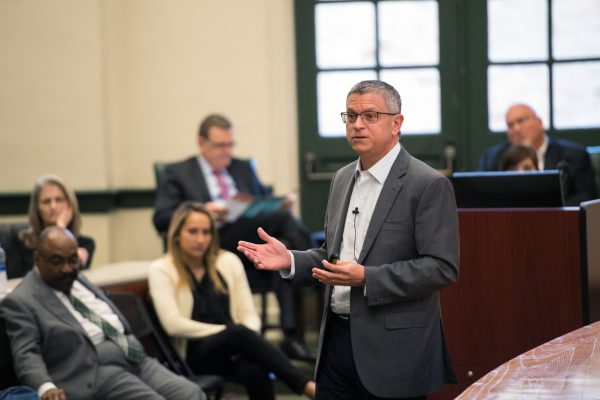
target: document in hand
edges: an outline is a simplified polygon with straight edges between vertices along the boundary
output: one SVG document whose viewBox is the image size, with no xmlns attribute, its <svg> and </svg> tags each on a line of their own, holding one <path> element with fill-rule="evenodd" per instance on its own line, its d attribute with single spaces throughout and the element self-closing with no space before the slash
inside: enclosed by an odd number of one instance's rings
<svg viewBox="0 0 600 400">
<path fill-rule="evenodd" d="M 229 211 L 225 220 L 230 223 L 235 222 L 238 218 L 243 217 L 251 218 L 263 212 L 272 212 L 281 209 L 284 205 L 284 197 L 263 196 L 254 196 L 251 202 L 235 199 L 227 200 L 227 206 Z"/>
</svg>

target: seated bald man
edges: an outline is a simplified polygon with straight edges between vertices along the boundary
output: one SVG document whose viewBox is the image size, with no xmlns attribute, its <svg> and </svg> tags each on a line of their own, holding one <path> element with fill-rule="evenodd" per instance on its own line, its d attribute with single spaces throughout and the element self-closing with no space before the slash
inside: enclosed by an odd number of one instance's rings
<svg viewBox="0 0 600 400">
<path fill-rule="evenodd" d="M 481 156 L 479 169 L 486 171 L 501 170 L 500 162 L 505 151 L 512 145 L 523 145 L 531 147 L 536 152 L 539 170 L 560 169 L 566 174 L 565 191 L 565 201 L 567 206 L 578 206 L 582 202 L 596 198 L 597 190 L 595 183 L 595 173 L 589 155 L 584 147 L 573 142 L 562 139 L 549 137 L 546 133 L 542 120 L 530 106 L 525 104 L 513 104 L 506 113 L 507 136 L 507 142 L 493 146 L 484 151 Z"/>
<path fill-rule="evenodd" d="M 77 240 L 71 232 L 65 229 L 54 226 L 42 230 L 34 256 L 35 266 L 22 281 L 1 303 L 0 309 L 10 341 L 15 370 L 20 382 L 37 390 L 42 400 L 83 399 L 106 399 L 125 400 L 170 399 L 174 400 L 205 399 L 205 395 L 196 384 L 169 371 L 154 359 L 146 356 L 140 343 L 131 333 L 127 322 L 114 305 L 102 292 L 82 275 L 78 275 L 80 263 L 77 251 Z"/>
</svg>

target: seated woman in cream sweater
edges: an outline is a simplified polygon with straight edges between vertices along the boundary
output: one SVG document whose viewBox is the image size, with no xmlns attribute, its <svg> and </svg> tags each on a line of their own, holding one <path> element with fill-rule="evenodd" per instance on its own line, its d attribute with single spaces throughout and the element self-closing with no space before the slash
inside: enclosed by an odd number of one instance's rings
<svg viewBox="0 0 600 400">
<path fill-rule="evenodd" d="M 232 377 L 245 386 L 250 399 L 262 400 L 275 398 L 272 382 L 269 378 L 269 372 L 273 373 L 295 392 L 314 399 L 315 383 L 291 365 L 286 355 L 258 334 L 260 327 L 260 320 L 256 311 L 243 266 L 237 255 L 220 249 L 213 218 L 200 202 L 185 202 L 174 212 L 168 233 L 168 254 L 152 263 L 149 274 L 149 289 L 160 321 L 165 330 L 171 337 L 175 347 L 196 374 L 219 374 Z"/>
</svg>

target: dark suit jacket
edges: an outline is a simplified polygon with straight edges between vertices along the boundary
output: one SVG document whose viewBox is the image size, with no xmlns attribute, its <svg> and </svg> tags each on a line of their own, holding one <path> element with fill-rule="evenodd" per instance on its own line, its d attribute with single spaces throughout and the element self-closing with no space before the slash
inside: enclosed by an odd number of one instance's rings
<svg viewBox="0 0 600 400">
<path fill-rule="evenodd" d="M 190 200 L 205 202 L 212 201 L 204 176 L 198 162 L 197 155 L 182 161 L 166 165 L 162 179 L 158 184 L 153 221 L 156 228 L 159 232 L 165 232 L 168 228 L 173 212 L 183 201 Z M 271 192 L 260 183 L 255 171 L 249 161 L 234 158 L 227 170 L 234 180 L 239 191 L 255 195 L 267 195 Z"/>
<path fill-rule="evenodd" d="M 59 387 L 64 389 L 69 399 L 92 399 L 96 385 L 96 379 L 98 364 L 98 354 L 96 348 L 82 327 L 48 286 L 42 280 L 36 270 L 31 270 L 21 282 L 1 303 L 0 310 L 6 326 L 6 331 L 9 337 L 15 370 L 21 383 L 37 390 L 42 383 L 52 381 Z M 124 326 L 129 341 L 135 342 L 141 349 L 141 345 L 131 333 L 128 323 L 111 301 L 81 274 L 78 279 L 98 297 L 106 302 L 119 317 Z"/>
<path fill-rule="evenodd" d="M 556 139 L 550 138 L 549 143 L 544 160 L 544 170 L 563 168 L 567 176 L 565 191 L 566 206 L 578 206 L 581 202 L 596 198 L 597 190 L 595 183 L 595 175 L 589 155 L 584 147 L 572 142 L 562 139 Z M 480 159 L 479 169 L 485 171 L 494 171 L 500 169 L 499 162 L 503 152 L 509 147 L 510 143 L 503 143 L 491 147 L 484 151 Z"/>
<path fill-rule="evenodd" d="M 352 344 L 356 366 L 363 385 L 376 396 L 398 398 L 422 396 L 442 389 L 444 382 L 455 382 L 456 380 L 446 348 L 442 327 L 439 291 L 457 280 L 459 267 L 459 237 L 456 205 L 450 181 L 402 149 L 391 169 L 376 204 L 358 260 L 365 267 L 366 297 L 362 286 L 351 289 L 350 319 Z M 331 182 L 325 222 L 326 243 L 319 249 L 302 252 L 293 251 L 296 271 L 293 284 L 305 285 L 313 283 L 311 269 L 334 252 L 339 253 L 348 206 L 354 183 L 353 176 L 356 166 L 356 161 L 338 171 Z M 326 287 L 326 303 L 321 326 L 318 352 L 320 356 L 324 333 L 328 322 L 332 288 Z"/>
</svg>

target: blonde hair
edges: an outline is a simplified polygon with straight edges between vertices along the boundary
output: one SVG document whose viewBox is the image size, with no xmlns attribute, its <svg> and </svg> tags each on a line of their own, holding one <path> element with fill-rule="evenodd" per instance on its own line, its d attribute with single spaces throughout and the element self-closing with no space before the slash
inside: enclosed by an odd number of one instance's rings
<svg viewBox="0 0 600 400">
<path fill-rule="evenodd" d="M 59 187 L 62 191 L 66 199 L 72 210 L 72 218 L 66 228 L 73 233 L 76 237 L 79 236 L 81 225 L 81 218 L 77 199 L 74 191 L 66 185 L 63 179 L 56 175 L 50 174 L 39 176 L 34 184 L 30 198 L 28 214 L 29 226 L 19 233 L 20 240 L 24 242 L 25 246 L 30 249 L 34 249 L 37 244 L 38 236 L 46 226 L 41 215 L 39 207 L 40 195 L 43 188 L 51 185 Z"/>
<path fill-rule="evenodd" d="M 185 264 L 185 256 L 180 244 L 179 238 L 184 224 L 190 214 L 196 212 L 206 215 L 210 221 L 212 238 L 211 242 L 203 257 L 203 263 L 206 269 L 208 276 L 217 292 L 226 293 L 227 291 L 218 275 L 216 264 L 216 260 L 221 250 L 218 243 L 218 235 L 213 218 L 209 211 L 204 207 L 202 203 L 190 201 L 185 201 L 175 210 L 169 227 L 167 243 L 168 251 L 168 255 L 171 259 L 179 276 L 179 284 L 192 288 L 194 284 Z"/>
</svg>

